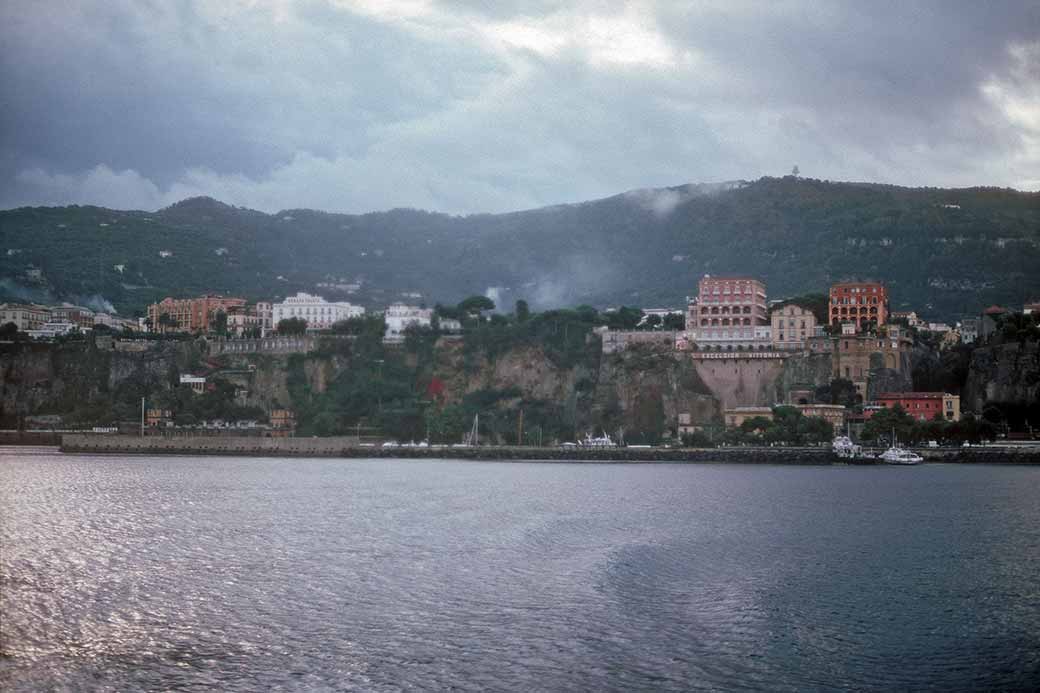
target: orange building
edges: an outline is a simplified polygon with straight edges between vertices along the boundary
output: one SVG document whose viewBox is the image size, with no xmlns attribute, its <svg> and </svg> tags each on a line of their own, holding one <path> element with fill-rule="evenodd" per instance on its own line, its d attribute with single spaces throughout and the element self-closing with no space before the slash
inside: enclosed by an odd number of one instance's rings
<svg viewBox="0 0 1040 693">
<path fill-rule="evenodd" d="M 154 331 L 165 331 L 169 330 L 194 332 L 207 331 L 217 312 L 222 311 L 227 312 L 232 308 L 245 306 L 246 299 L 209 295 L 191 299 L 176 299 L 169 297 L 148 307 L 148 316 Z M 163 314 L 168 316 L 166 322 L 160 318 Z"/>
<path fill-rule="evenodd" d="M 830 289 L 829 322 L 833 327 L 851 323 L 857 332 L 864 329 L 870 324 L 879 325 L 885 324 L 888 316 L 888 298 L 885 286 L 877 282 L 847 282 L 832 285 Z"/>
<path fill-rule="evenodd" d="M 283 409 L 275 409 L 270 412 L 269 419 L 271 429 L 269 435 L 272 437 L 293 437 L 296 426 L 295 416 L 293 410 Z"/>
<path fill-rule="evenodd" d="M 960 397 L 942 392 L 901 392 L 899 393 L 882 393 L 877 396 L 877 403 L 883 408 L 893 408 L 897 404 L 912 417 L 920 421 L 929 421 L 935 419 L 937 415 L 942 418 L 949 421 L 960 421 Z"/>
</svg>

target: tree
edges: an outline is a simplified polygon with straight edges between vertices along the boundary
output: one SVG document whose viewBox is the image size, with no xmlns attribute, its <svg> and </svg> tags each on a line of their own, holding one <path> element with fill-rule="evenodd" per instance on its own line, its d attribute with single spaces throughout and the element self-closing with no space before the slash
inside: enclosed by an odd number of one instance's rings
<svg viewBox="0 0 1040 693">
<path fill-rule="evenodd" d="M 518 322 L 526 322 L 530 316 L 530 310 L 527 301 L 522 299 L 518 299 L 515 304 L 515 315 Z"/>
<path fill-rule="evenodd" d="M 662 318 L 656 314 L 653 314 L 646 316 L 643 325 L 649 329 L 654 330 L 658 329 L 662 324 Z"/>
<path fill-rule="evenodd" d="M 665 330 L 676 331 L 681 331 L 685 329 L 685 316 L 681 313 L 669 313 L 664 318 L 663 323 L 663 327 Z"/>
<path fill-rule="evenodd" d="M 217 310 L 215 313 L 210 323 L 210 330 L 219 335 L 226 335 L 228 330 L 228 317 L 225 311 L 221 310 Z"/>
<path fill-rule="evenodd" d="M 8 322 L 1 327 L 0 328 L 0 339 L 9 340 L 13 340 L 17 337 L 18 331 L 16 323 L 12 322 Z"/>
<path fill-rule="evenodd" d="M 477 295 L 466 298 L 457 305 L 457 310 L 464 315 L 478 315 L 483 311 L 491 311 L 495 309 L 495 303 L 488 297 L 481 295 Z"/>
<path fill-rule="evenodd" d="M 158 321 L 161 333 L 165 333 L 169 330 L 176 330 L 179 326 L 178 320 L 164 311 L 159 317 Z"/>
<path fill-rule="evenodd" d="M 898 439 L 903 442 L 912 442 L 918 439 L 919 434 L 915 420 L 898 404 L 893 407 L 882 409 L 874 413 L 864 427 L 861 436 L 863 440 L 872 441 L 881 439 L 890 441 L 893 430 Z"/>
<path fill-rule="evenodd" d="M 607 328 L 614 330 L 634 330 L 643 319 L 643 310 L 633 307 L 622 306 L 616 310 L 606 312 L 603 316 L 606 320 Z"/>
<path fill-rule="evenodd" d="M 357 316 L 335 322 L 331 325 L 330 329 L 332 333 L 358 336 L 367 335 L 377 335 L 381 340 L 384 335 L 386 326 L 383 316 L 379 315 L 366 315 L 362 316 Z"/>
<path fill-rule="evenodd" d="M 296 317 L 281 320 L 278 324 L 276 330 L 279 335 L 302 335 L 306 333 L 308 323 L 305 319 Z"/>
<path fill-rule="evenodd" d="M 841 405 L 851 408 L 860 403 L 859 395 L 854 383 L 850 380 L 843 378 L 835 378 L 827 385 L 822 385 L 816 388 L 815 393 L 816 399 L 821 402 L 831 404 Z"/>
</svg>

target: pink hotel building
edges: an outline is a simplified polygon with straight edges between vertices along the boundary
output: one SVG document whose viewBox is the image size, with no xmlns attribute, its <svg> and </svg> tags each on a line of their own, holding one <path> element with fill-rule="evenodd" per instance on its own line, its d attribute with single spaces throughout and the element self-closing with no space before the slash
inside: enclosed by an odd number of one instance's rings
<svg viewBox="0 0 1040 693">
<path fill-rule="evenodd" d="M 702 349 L 712 347 L 731 350 L 741 345 L 744 349 L 768 346 L 771 341 L 771 328 L 767 317 L 766 288 L 762 282 L 749 277 L 714 277 L 706 275 L 699 281 L 697 298 L 689 303 L 687 314 L 687 339 Z"/>
</svg>

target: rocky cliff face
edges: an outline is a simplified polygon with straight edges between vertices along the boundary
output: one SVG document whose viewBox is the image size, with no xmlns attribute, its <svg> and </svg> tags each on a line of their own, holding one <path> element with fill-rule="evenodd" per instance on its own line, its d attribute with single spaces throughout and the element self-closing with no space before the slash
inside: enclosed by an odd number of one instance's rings
<svg viewBox="0 0 1040 693">
<path fill-rule="evenodd" d="M 603 356 L 598 374 L 590 422 L 609 431 L 622 427 L 627 431 L 659 435 L 663 430 L 677 428 L 681 416 L 688 415 L 692 425 L 709 423 L 721 415 L 721 402 L 700 376 L 694 363 L 683 355 L 666 348 L 648 344 L 634 347 L 622 352 Z"/>
<path fill-rule="evenodd" d="M 0 426 L 15 426 L 20 416 L 35 414 L 66 414 L 91 401 L 121 388 L 136 387 L 146 392 L 170 388 L 180 373 L 189 371 L 192 365 L 197 364 L 202 352 L 194 342 L 147 342 L 138 350 L 127 351 L 98 347 L 90 340 L 59 345 L 23 343 L 5 345 L 0 352 Z"/>
<path fill-rule="evenodd" d="M 981 412 L 987 402 L 1003 403 L 1029 406 L 1040 402 L 1040 343 L 1035 342 L 1013 343 L 981 347 L 973 351 L 970 368 L 961 403 L 962 411 Z"/>
</svg>

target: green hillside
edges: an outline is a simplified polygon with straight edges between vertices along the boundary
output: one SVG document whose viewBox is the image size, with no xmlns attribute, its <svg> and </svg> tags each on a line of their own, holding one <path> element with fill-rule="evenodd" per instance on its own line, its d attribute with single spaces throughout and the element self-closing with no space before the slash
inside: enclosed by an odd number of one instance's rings
<svg viewBox="0 0 1040 693">
<path fill-rule="evenodd" d="M 888 283 L 894 309 L 913 308 L 933 318 L 951 318 L 993 303 L 1017 305 L 1040 294 L 1040 194 L 1001 189 L 918 189 L 784 177 L 745 182 L 629 192 L 606 199 L 505 214 L 461 217 L 410 210 L 351 215 L 289 209 L 272 215 L 228 206 L 207 198 L 190 199 L 154 213 L 118 211 L 94 207 L 24 208 L 0 212 L 0 291 L 4 298 L 23 298 L 110 301 L 122 312 L 134 312 L 156 298 L 208 291 L 241 294 L 251 299 L 280 297 L 300 290 L 317 291 L 329 298 L 346 298 L 346 291 L 317 284 L 362 284 L 352 300 L 378 307 L 416 291 L 428 301 L 451 302 L 496 286 L 503 306 L 523 297 L 536 306 L 633 304 L 645 307 L 681 305 L 703 273 L 755 275 L 766 281 L 771 299 L 824 290 L 832 281 L 872 278 Z M 41 280 L 26 275 L 30 266 L 42 270 Z"/>
</svg>

